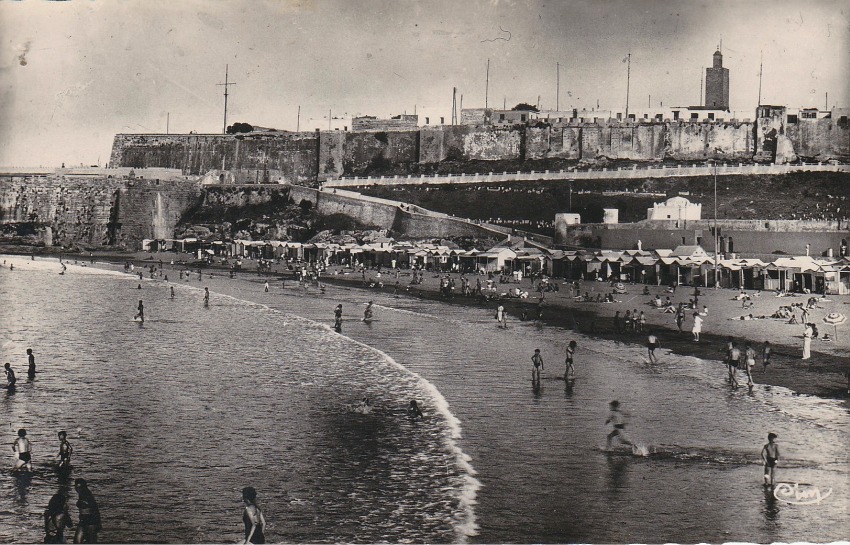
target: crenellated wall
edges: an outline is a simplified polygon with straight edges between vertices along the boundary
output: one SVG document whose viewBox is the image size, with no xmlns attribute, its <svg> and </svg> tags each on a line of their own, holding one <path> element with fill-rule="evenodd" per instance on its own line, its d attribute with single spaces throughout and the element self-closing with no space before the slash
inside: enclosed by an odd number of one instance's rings
<svg viewBox="0 0 850 545">
<path fill-rule="evenodd" d="M 713 160 L 786 163 L 801 157 L 819 161 L 850 160 L 850 124 L 840 119 L 801 119 L 794 123 L 787 122 L 785 108 L 765 107 L 764 113 L 756 122 L 718 121 L 695 122 L 677 121 L 622 122 L 616 121 L 572 122 L 552 125 L 543 122 L 512 125 L 448 125 L 423 127 L 417 130 L 348 132 L 344 131 L 251 133 L 232 135 L 115 135 L 111 159 L 111 166 L 178 168 L 185 174 L 202 175 L 217 170 L 220 183 L 264 183 L 280 181 L 308 184 L 346 176 L 419 173 L 418 165 L 454 161 L 516 161 L 557 159 L 595 163 L 611 160 L 642 162 L 676 161 L 689 162 Z"/>
</svg>

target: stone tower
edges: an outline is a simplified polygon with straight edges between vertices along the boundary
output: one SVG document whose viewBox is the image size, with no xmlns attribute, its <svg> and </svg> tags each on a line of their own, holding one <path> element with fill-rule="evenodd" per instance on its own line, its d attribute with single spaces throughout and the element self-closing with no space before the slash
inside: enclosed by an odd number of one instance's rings
<svg viewBox="0 0 850 545">
<path fill-rule="evenodd" d="M 705 92 L 705 102 L 704 106 L 707 108 L 729 110 L 729 69 L 722 67 L 722 54 L 718 49 L 713 56 L 713 66 L 706 69 Z"/>
</svg>

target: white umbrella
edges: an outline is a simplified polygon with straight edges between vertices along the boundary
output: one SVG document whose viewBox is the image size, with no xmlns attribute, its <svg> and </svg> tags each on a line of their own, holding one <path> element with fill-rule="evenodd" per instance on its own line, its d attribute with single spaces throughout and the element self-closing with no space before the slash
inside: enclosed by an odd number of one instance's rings
<svg viewBox="0 0 850 545">
<path fill-rule="evenodd" d="M 841 313 L 833 312 L 828 314 L 823 318 L 823 322 L 830 325 L 833 325 L 835 330 L 835 337 L 837 341 L 837 325 L 841 324 L 847 321 L 847 316 Z"/>
</svg>

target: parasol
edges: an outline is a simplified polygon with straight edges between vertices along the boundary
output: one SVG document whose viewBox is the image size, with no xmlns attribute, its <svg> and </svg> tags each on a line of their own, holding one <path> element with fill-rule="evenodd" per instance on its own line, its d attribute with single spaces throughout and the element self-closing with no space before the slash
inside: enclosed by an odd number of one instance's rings
<svg viewBox="0 0 850 545">
<path fill-rule="evenodd" d="M 828 314 L 823 318 L 823 322 L 830 325 L 833 325 L 835 330 L 835 337 L 837 341 L 837 325 L 841 324 L 847 321 L 847 316 L 841 313 L 833 312 Z"/>
</svg>

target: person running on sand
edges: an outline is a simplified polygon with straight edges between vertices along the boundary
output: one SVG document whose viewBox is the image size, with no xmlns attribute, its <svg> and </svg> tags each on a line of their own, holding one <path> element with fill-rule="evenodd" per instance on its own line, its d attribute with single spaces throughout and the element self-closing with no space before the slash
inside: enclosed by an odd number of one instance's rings
<svg viewBox="0 0 850 545">
<path fill-rule="evenodd" d="M 569 342 L 569 343 L 566 349 L 566 361 L 565 359 L 566 366 L 564 378 L 565 381 L 568 381 L 570 377 L 575 378 L 575 373 L 573 364 L 574 362 L 574 357 L 575 351 L 577 347 L 577 342 L 573 340 Z"/>
<path fill-rule="evenodd" d="M 609 403 L 610 410 L 608 418 L 605 423 L 607 425 L 610 423 L 613 427 L 612 431 L 607 435 L 606 446 L 606 450 L 610 450 L 612 445 L 612 439 L 617 438 L 620 443 L 632 446 L 634 444 L 625 437 L 625 422 L 623 413 L 619 409 L 619 402 L 615 400 Z"/>
<path fill-rule="evenodd" d="M 655 354 L 655 350 L 659 345 L 658 337 L 653 333 L 655 332 L 650 332 L 647 345 L 648 349 L 648 357 L 650 363 L 657 363 L 658 359 Z"/>
<path fill-rule="evenodd" d="M 761 457 L 764 463 L 764 484 L 767 485 L 774 486 L 775 482 L 775 468 L 779 461 L 780 457 L 780 453 L 777 444 L 774 442 L 778 435 L 774 433 L 768 433 L 768 443 L 764 445 L 761 453 Z"/>
<path fill-rule="evenodd" d="M 31 445 L 29 441 L 26 437 L 27 433 L 26 429 L 21 428 L 17 433 L 18 437 L 13 444 L 12 449 L 16 454 L 18 458 L 12 471 L 17 471 L 23 467 L 28 471 L 32 472 L 31 453 Z"/>
<path fill-rule="evenodd" d="M 532 382 L 540 382 L 540 372 L 543 368 L 544 361 L 539 348 L 535 350 L 534 354 L 531 359 L 533 364 L 532 375 Z"/>
</svg>

